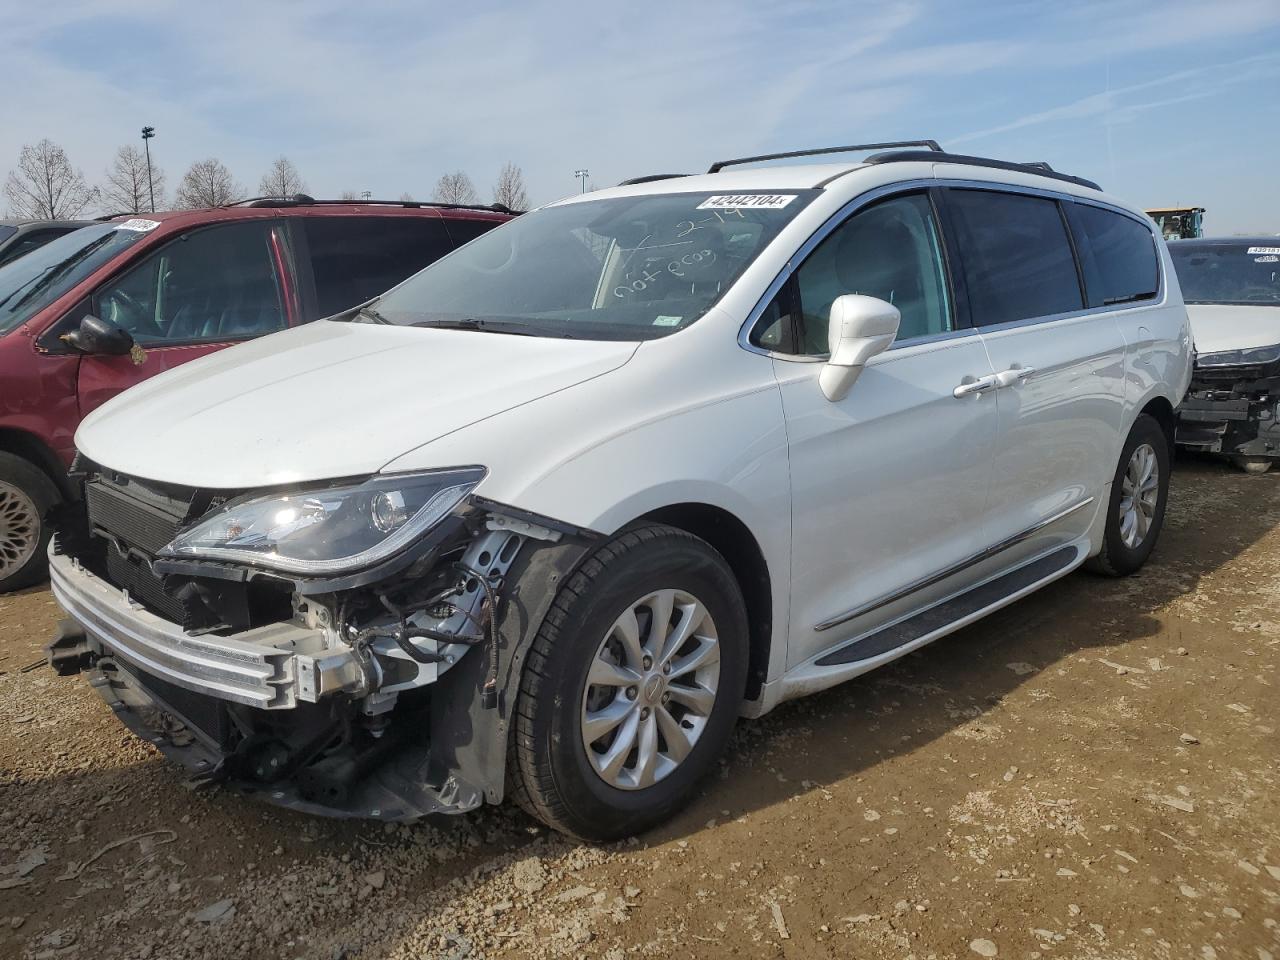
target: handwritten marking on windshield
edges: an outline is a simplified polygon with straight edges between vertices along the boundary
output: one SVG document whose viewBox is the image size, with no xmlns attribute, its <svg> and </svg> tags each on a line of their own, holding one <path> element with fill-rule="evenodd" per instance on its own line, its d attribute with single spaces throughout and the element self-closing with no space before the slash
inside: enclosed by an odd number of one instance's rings
<svg viewBox="0 0 1280 960">
<path fill-rule="evenodd" d="M 677 259 L 670 260 L 664 268 L 666 273 L 678 278 L 684 278 L 686 274 L 683 268 L 703 263 L 714 263 L 718 257 L 711 249 L 704 249 L 699 251 L 691 252 Z M 613 294 L 616 298 L 624 299 L 632 294 L 643 292 L 653 283 L 662 277 L 662 272 L 655 273 L 646 267 L 643 274 L 632 282 L 615 287 Z"/>
</svg>

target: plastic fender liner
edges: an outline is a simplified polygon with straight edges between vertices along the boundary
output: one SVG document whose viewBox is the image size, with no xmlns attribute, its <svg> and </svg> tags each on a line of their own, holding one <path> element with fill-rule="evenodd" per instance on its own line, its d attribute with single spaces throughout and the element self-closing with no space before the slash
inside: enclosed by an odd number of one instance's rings
<svg viewBox="0 0 1280 960">
<path fill-rule="evenodd" d="M 430 721 L 432 736 L 431 766 L 427 781 L 439 791 L 459 783 L 479 788 L 490 803 L 500 803 L 504 795 L 507 744 L 514 705 L 513 695 L 527 652 L 562 583 L 593 548 L 593 542 L 563 541 L 555 543 L 527 541 L 514 561 L 499 599 L 498 709 L 484 709 L 480 699 L 487 669 L 485 656 L 464 656 L 433 685 Z"/>
</svg>

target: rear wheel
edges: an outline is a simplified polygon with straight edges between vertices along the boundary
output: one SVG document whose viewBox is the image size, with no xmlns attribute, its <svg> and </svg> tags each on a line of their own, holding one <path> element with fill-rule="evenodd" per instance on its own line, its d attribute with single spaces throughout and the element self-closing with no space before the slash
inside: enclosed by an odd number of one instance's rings
<svg viewBox="0 0 1280 960">
<path fill-rule="evenodd" d="M 557 830 L 588 840 L 609 840 L 650 829 L 682 807 L 723 750 L 743 698 L 747 665 L 747 627 L 745 609 L 738 585 L 723 558 L 705 542 L 672 526 L 652 525 L 627 531 L 598 550 L 562 587 L 536 638 L 521 678 L 509 772 L 515 798 L 525 809 Z"/>
<path fill-rule="evenodd" d="M 57 487 L 45 473 L 26 460 L 11 454 L 0 452 L 0 594 L 24 587 L 43 579 L 47 570 L 47 549 L 49 532 L 43 519 L 46 513 L 60 498 Z"/>
<path fill-rule="evenodd" d="M 1136 420 L 1123 448 L 1111 489 L 1102 551 L 1087 564 L 1092 571 L 1111 576 L 1123 576 L 1135 572 L 1145 563 L 1153 550 L 1161 529 L 1167 501 L 1170 467 L 1169 448 L 1165 432 L 1153 417 L 1142 413 Z"/>
<path fill-rule="evenodd" d="M 1247 473 L 1254 474 L 1263 474 L 1270 470 L 1273 462 L 1271 458 L 1255 456 L 1235 456 L 1230 459 L 1236 467 Z"/>
</svg>

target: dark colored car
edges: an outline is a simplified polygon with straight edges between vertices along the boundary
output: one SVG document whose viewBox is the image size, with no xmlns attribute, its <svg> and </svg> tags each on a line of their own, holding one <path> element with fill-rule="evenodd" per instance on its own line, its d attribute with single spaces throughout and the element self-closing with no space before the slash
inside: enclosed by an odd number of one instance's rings
<svg viewBox="0 0 1280 960">
<path fill-rule="evenodd" d="M 0 267 L 0 593 L 38 581 L 45 573 L 48 535 L 42 517 L 59 501 L 73 495 L 64 474 L 74 455 L 73 436 L 82 418 L 110 398 L 138 382 L 225 347 L 344 311 L 383 292 L 450 251 L 510 218 L 500 209 L 421 204 L 324 202 L 303 198 L 256 201 L 240 206 L 126 217 L 91 223 Z"/>
<path fill-rule="evenodd" d="M 96 223 L 91 220 L 46 220 L 34 221 L 0 220 L 0 267 L 47 243 L 81 227 Z"/>
</svg>

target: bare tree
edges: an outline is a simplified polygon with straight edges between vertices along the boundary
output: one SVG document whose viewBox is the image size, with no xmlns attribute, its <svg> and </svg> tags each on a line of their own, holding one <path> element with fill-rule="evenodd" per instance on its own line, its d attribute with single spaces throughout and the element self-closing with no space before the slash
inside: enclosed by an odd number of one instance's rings
<svg viewBox="0 0 1280 960">
<path fill-rule="evenodd" d="M 4 188 L 11 214 L 24 219 L 74 219 L 96 200 L 98 192 L 87 184 L 82 172 L 73 168 L 63 148 L 46 138 L 33 145 L 23 145 L 18 167 L 9 173 Z"/>
<path fill-rule="evenodd" d="M 149 183 L 147 164 L 144 153 L 131 145 L 125 145 L 118 150 L 111 166 L 106 172 L 103 185 L 100 191 L 101 205 L 110 213 L 122 212 L 139 213 L 152 209 L 151 199 L 153 187 L 156 208 L 164 209 L 165 176 L 162 170 L 152 165 Z"/>
<path fill-rule="evenodd" d="M 498 180 L 493 189 L 493 199 L 496 204 L 501 204 L 512 210 L 522 211 L 528 208 L 529 202 L 521 168 L 511 162 L 507 162 L 500 172 Z"/>
<path fill-rule="evenodd" d="M 478 196 L 473 183 L 467 174 L 461 170 L 441 176 L 435 187 L 433 198 L 438 202 L 464 204 L 473 204 L 478 202 Z"/>
<path fill-rule="evenodd" d="M 358 199 L 358 195 L 355 191 L 345 190 L 340 193 L 339 199 L 343 201 L 354 201 Z"/>
<path fill-rule="evenodd" d="M 180 208 L 191 209 L 223 205 L 242 199 L 245 194 L 243 187 L 237 183 L 225 165 L 215 158 L 209 158 L 192 164 L 182 178 L 175 195 L 175 205 Z"/>
<path fill-rule="evenodd" d="M 297 194 L 306 192 L 307 187 L 295 165 L 287 157 L 281 156 L 274 161 L 268 173 L 262 177 L 259 187 L 260 195 L 272 197 L 291 197 Z"/>
<path fill-rule="evenodd" d="M 402 202 L 414 202 L 415 198 L 409 192 L 405 192 L 400 195 L 399 200 Z"/>
</svg>

